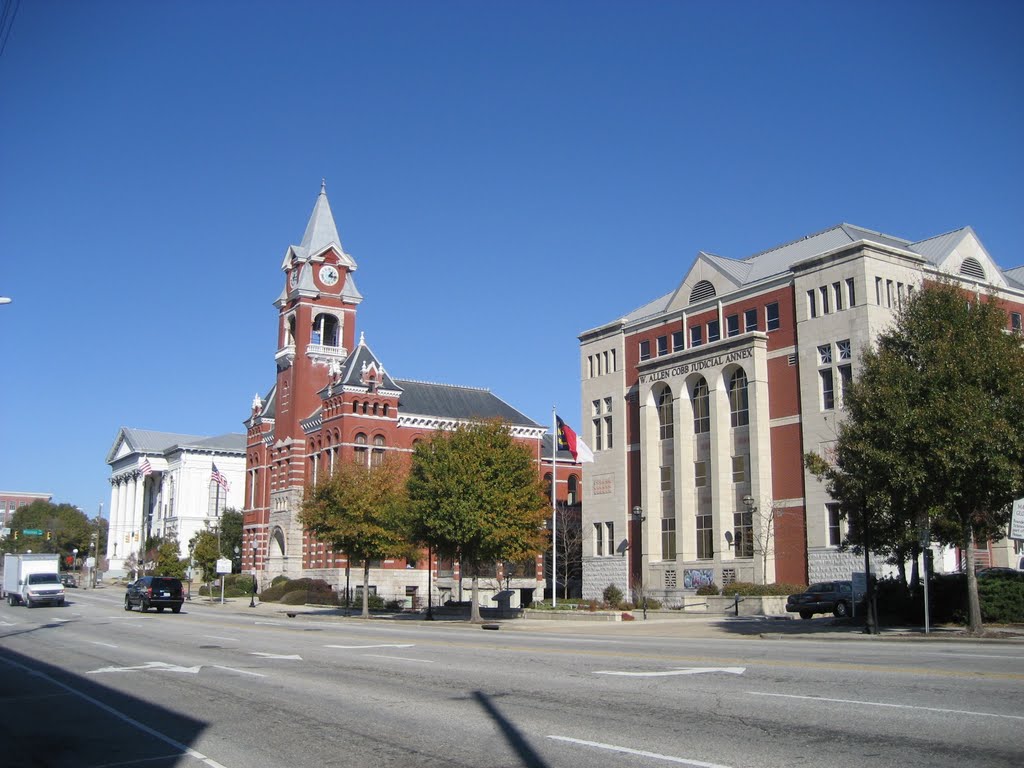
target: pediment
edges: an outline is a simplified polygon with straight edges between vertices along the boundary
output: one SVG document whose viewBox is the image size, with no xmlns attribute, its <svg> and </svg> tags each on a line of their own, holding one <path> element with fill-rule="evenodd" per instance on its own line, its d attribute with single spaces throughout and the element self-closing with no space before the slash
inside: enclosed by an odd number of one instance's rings
<svg viewBox="0 0 1024 768">
<path fill-rule="evenodd" d="M 976 280 L 1000 287 L 1006 287 L 1007 283 L 1000 269 L 972 229 L 968 227 L 961 231 L 961 236 L 952 243 L 947 253 L 935 262 L 940 271 L 961 278 Z"/>
<path fill-rule="evenodd" d="M 701 252 L 695 260 L 690 269 L 670 299 L 666 308 L 667 312 L 680 311 L 692 306 L 704 306 L 718 296 L 733 292 L 742 285 L 742 275 L 749 271 L 749 264 Z"/>
</svg>

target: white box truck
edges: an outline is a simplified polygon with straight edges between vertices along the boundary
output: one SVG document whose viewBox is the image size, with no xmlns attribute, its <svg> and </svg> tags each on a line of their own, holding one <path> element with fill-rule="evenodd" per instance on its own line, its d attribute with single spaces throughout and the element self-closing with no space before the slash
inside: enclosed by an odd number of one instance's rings
<svg viewBox="0 0 1024 768">
<path fill-rule="evenodd" d="M 23 603 L 30 608 L 43 604 L 63 606 L 65 602 L 65 592 L 59 576 L 59 556 L 55 554 L 4 554 L 3 591 L 0 598 L 6 597 L 11 606 Z"/>
</svg>

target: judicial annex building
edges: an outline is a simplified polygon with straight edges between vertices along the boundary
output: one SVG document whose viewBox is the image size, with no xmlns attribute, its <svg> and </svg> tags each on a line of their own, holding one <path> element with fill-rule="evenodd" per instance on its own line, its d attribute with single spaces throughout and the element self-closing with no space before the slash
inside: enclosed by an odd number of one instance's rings
<svg viewBox="0 0 1024 768">
<path fill-rule="evenodd" d="M 926 280 L 941 273 L 957 278 L 968 291 L 996 291 L 1008 313 L 1008 330 L 1020 332 L 1024 300 L 1024 268 L 1001 271 L 969 226 L 918 242 L 842 224 L 738 260 L 700 252 L 679 284 L 662 297 L 580 335 L 584 438 L 594 450 L 596 461 L 583 469 L 584 598 L 599 597 L 608 584 L 637 589 L 675 605 L 705 582 L 800 583 L 842 577 L 863 569 L 863 560 L 840 549 L 844 525 L 821 484 L 802 467 L 804 452 L 826 453 L 836 438 L 845 389 L 857 375 L 860 356 L 893 319 L 895 311 Z M 1006 540 L 979 551 L 978 563 L 1015 564 L 1014 543 Z M 940 552 L 935 563 L 956 568 L 956 552 Z"/>
</svg>

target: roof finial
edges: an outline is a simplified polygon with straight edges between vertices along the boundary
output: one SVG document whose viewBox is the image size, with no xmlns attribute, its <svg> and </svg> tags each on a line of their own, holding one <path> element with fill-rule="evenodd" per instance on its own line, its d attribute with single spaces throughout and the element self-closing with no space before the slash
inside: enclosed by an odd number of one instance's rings
<svg viewBox="0 0 1024 768">
<path fill-rule="evenodd" d="M 321 193 L 321 194 L 325 194 L 326 192 L 326 182 L 325 178 L 322 178 Z"/>
<path fill-rule="evenodd" d="M 359 346 L 365 346 L 365 332 L 360 332 Z"/>
</svg>

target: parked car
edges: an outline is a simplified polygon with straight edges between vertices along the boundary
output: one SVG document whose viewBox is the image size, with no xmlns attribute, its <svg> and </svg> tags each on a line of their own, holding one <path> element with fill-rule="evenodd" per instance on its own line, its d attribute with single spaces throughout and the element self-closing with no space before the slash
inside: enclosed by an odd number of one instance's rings
<svg viewBox="0 0 1024 768">
<path fill-rule="evenodd" d="M 1022 572 L 1013 568 L 1005 567 L 989 567 L 978 570 L 976 575 L 980 578 L 1008 578 L 1015 579 L 1022 577 Z"/>
<path fill-rule="evenodd" d="M 830 613 L 839 618 L 849 616 L 854 605 L 852 581 L 830 581 L 812 584 L 802 593 L 789 595 L 787 599 L 786 611 L 798 613 L 802 619 L 811 619 L 815 613 Z"/>
<path fill-rule="evenodd" d="M 134 605 L 138 605 L 141 611 L 146 612 L 153 606 L 160 612 L 169 607 L 175 613 L 179 613 L 184 601 L 184 592 L 181 580 L 173 577 L 153 576 L 145 576 L 127 586 L 124 604 L 125 611 L 131 611 Z"/>
<path fill-rule="evenodd" d="M 64 587 L 69 588 L 78 588 L 78 582 L 75 574 L 68 572 L 60 573 L 60 580 Z"/>
</svg>

